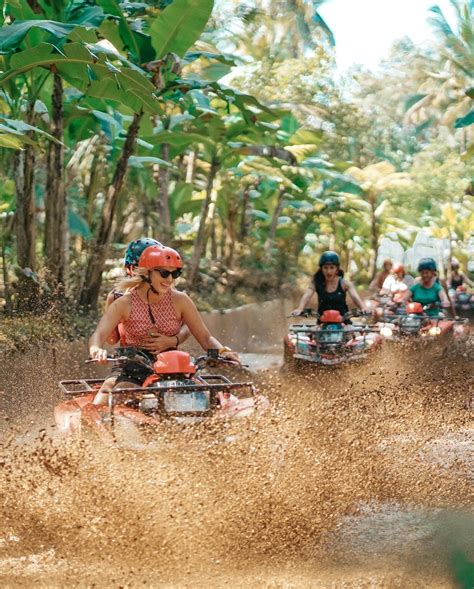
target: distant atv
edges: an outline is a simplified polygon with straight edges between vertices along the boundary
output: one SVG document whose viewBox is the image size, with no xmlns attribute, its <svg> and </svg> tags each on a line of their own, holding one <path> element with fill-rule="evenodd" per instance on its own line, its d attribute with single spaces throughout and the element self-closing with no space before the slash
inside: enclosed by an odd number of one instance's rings
<svg viewBox="0 0 474 589">
<path fill-rule="evenodd" d="M 457 315 L 464 316 L 474 314 L 474 296 L 468 289 L 465 285 L 460 285 L 455 290 L 451 289 L 449 292 L 450 299 L 453 301 Z"/>
<path fill-rule="evenodd" d="M 454 319 L 447 318 L 441 311 L 435 316 L 427 314 L 426 311 L 440 308 L 438 304 L 428 305 L 424 307 L 418 302 L 411 302 L 406 304 L 398 304 L 384 310 L 384 314 L 379 320 L 380 333 L 384 338 L 392 340 L 404 340 L 416 338 L 432 339 L 447 334 L 452 333 L 456 336 L 464 336 L 467 332 L 467 320 L 458 318 Z"/>
<path fill-rule="evenodd" d="M 250 382 L 233 382 L 224 376 L 211 374 L 197 374 L 205 364 L 214 363 L 238 364 L 218 355 L 217 350 L 209 350 L 207 356 L 202 356 L 193 361 L 187 352 L 174 350 L 159 354 L 154 363 L 137 351 L 133 356 L 127 355 L 108 359 L 119 366 L 131 361 L 146 369 L 148 376 L 140 388 L 132 388 L 126 384 L 109 392 L 108 405 L 94 405 L 92 401 L 103 383 L 104 379 L 88 379 L 66 380 L 59 383 L 67 399 L 55 407 L 54 413 L 57 429 L 64 435 L 82 434 L 82 429 L 93 434 L 106 443 L 115 443 L 117 425 L 126 425 L 130 429 L 135 428 L 152 430 L 161 424 L 173 422 L 188 424 L 201 423 L 213 418 L 231 418 L 250 415 L 257 408 L 264 408 L 268 403 L 264 397 L 257 397 L 254 385 Z M 248 393 L 242 399 L 235 395 L 240 392 Z"/>
<path fill-rule="evenodd" d="M 352 324 L 349 319 L 363 315 L 358 312 L 350 312 L 342 316 L 337 310 L 326 310 L 320 316 L 311 309 L 305 309 L 300 316 L 307 318 L 311 316 L 315 317 L 317 321 L 291 324 L 284 340 L 284 365 L 292 365 L 299 361 L 315 364 L 332 366 L 363 359 L 383 342 L 377 328 L 361 324 Z"/>
</svg>

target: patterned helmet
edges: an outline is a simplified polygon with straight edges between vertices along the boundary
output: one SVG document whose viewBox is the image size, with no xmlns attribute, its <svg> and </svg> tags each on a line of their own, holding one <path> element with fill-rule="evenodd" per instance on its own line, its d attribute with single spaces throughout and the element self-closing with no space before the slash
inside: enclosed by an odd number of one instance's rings
<svg viewBox="0 0 474 589">
<path fill-rule="evenodd" d="M 437 271 L 437 266 L 436 262 L 433 258 L 429 257 L 425 258 L 423 258 L 419 261 L 418 268 L 418 272 L 425 270 Z"/>
<path fill-rule="evenodd" d="M 151 238 L 144 237 L 146 238 L 140 238 L 133 241 L 129 244 L 126 250 L 124 260 L 124 264 L 125 268 L 130 269 L 138 265 L 139 260 L 141 255 L 146 248 L 150 246 L 162 246 L 159 242 Z"/>
<path fill-rule="evenodd" d="M 340 259 L 337 253 L 333 251 L 325 251 L 320 257 L 319 262 L 319 266 L 321 267 L 326 264 L 333 264 L 337 266 L 340 266 Z"/>
<path fill-rule="evenodd" d="M 167 266 L 179 268 L 183 268 L 183 262 L 179 253 L 174 249 L 161 245 L 154 245 L 146 248 L 142 253 L 138 262 L 138 266 L 149 269 L 153 269 L 162 266 Z"/>
</svg>

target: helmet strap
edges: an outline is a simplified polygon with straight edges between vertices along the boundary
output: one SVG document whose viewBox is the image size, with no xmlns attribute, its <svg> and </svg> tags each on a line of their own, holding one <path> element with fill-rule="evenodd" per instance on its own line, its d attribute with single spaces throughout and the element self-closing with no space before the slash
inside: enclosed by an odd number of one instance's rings
<svg viewBox="0 0 474 589">
<path fill-rule="evenodd" d="M 149 285 L 149 289 L 147 292 L 147 297 L 148 299 L 150 289 L 154 294 L 155 294 L 159 295 L 160 293 L 156 290 L 152 284 L 150 275 L 151 273 L 152 272 L 148 272 L 148 277 L 142 276 L 142 279 Z"/>
<path fill-rule="evenodd" d="M 156 325 L 156 321 L 154 317 L 149 299 L 150 290 L 153 290 L 156 294 L 156 291 L 150 283 L 150 287 L 147 291 L 147 295 L 148 311 L 149 317 L 153 325 Z"/>
</svg>

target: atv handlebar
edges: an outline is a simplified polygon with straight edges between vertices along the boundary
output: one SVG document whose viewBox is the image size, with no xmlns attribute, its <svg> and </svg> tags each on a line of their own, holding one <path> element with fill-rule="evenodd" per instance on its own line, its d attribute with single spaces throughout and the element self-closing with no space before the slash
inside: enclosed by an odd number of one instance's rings
<svg viewBox="0 0 474 589">
<path fill-rule="evenodd" d="M 217 349 L 208 349 L 208 354 L 197 357 L 194 361 L 197 366 L 205 362 L 210 361 L 225 363 L 246 368 L 250 367 L 249 366 L 233 360 L 228 359 L 220 355 L 219 354 Z M 106 362 L 111 363 L 116 363 L 133 360 L 133 362 L 142 363 L 146 365 L 146 362 L 141 362 L 141 359 L 136 357 L 131 358 L 126 356 L 115 356 L 117 357 L 110 356 L 105 359 Z M 85 362 L 86 364 L 91 363 L 97 363 L 100 361 L 97 359 L 88 358 Z"/>
<path fill-rule="evenodd" d="M 294 312 L 286 318 L 303 317 L 307 318 L 310 317 L 314 317 L 317 319 L 319 319 L 321 315 L 313 308 L 304 308 L 301 312 L 297 313 Z M 353 317 L 370 317 L 374 314 L 370 311 L 363 311 L 359 309 L 354 309 L 349 311 L 343 315 L 343 320 L 349 319 Z"/>
<path fill-rule="evenodd" d="M 223 357 L 225 356 L 220 355 L 218 349 L 209 349 L 206 354 L 195 358 L 195 364 L 198 366 L 209 361 L 222 363 L 229 364 L 235 366 L 243 367 L 248 368 L 248 365 L 243 364 L 240 362 Z"/>
</svg>

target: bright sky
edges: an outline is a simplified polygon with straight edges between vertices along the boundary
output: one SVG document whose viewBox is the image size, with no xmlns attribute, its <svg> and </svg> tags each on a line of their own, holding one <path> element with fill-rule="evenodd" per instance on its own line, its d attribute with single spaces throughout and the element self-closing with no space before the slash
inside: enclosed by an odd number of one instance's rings
<svg viewBox="0 0 474 589">
<path fill-rule="evenodd" d="M 356 63 L 372 68 L 376 67 L 381 59 L 386 56 L 393 41 L 405 36 L 409 36 L 415 44 L 419 45 L 434 38 L 431 28 L 427 21 L 429 7 L 438 4 L 448 20 L 452 24 L 452 9 L 449 4 L 449 0 L 329 0 L 319 10 L 321 15 L 333 32 L 336 40 L 336 55 L 339 69 L 344 70 Z"/>
</svg>

